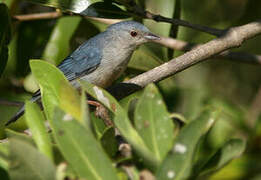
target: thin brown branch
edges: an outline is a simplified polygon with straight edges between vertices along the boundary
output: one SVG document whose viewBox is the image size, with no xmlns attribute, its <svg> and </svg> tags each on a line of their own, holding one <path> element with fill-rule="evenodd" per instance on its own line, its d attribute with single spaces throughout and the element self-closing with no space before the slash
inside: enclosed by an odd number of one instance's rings
<svg viewBox="0 0 261 180">
<path fill-rule="evenodd" d="M 228 51 L 223 52 L 220 54 L 216 55 L 216 57 L 230 60 L 235 61 L 240 61 L 246 63 L 257 64 L 261 64 L 261 55 L 250 54 L 245 52 L 232 52 L 228 50 Z M 200 46 L 200 44 L 195 44 L 180 40 L 166 37 L 161 37 L 161 40 L 155 42 L 160 44 L 164 46 L 175 50 L 187 52 L 198 46 Z"/>
<path fill-rule="evenodd" d="M 155 68 L 142 74 L 135 77 L 125 82 L 128 83 L 135 84 L 143 87 L 150 83 L 159 81 L 186 69 L 191 66 L 203 61 L 211 57 L 221 53 L 229 49 L 239 47 L 244 41 L 260 34 L 261 34 L 261 20 L 250 23 L 242 26 L 231 28 L 221 37 L 215 39 L 210 41 L 209 42 L 194 48 L 190 51 Z"/>
<path fill-rule="evenodd" d="M 242 52 L 232 52 L 228 51 L 218 55 L 216 57 L 223 58 L 235 61 L 239 61 L 249 63 L 255 63 L 261 64 L 261 56 Z M 181 51 L 188 51 L 197 46 L 196 44 L 189 43 L 184 41 L 166 37 L 161 37 L 161 41 L 154 41 L 166 47 Z M 21 15 L 17 15 L 13 17 L 13 18 L 20 21 L 29 21 L 34 20 L 45 19 L 58 18 L 62 16 L 62 14 L 59 10 L 55 12 L 41 13 L 35 14 Z M 85 16 L 85 18 L 90 19 L 106 24 L 112 24 L 122 21 L 119 19 L 111 19 L 101 18 L 91 17 Z M 220 30 L 215 31 L 220 33 L 222 31 Z M 152 14 L 147 12 L 147 14 L 151 14 L 148 16 L 152 16 Z M 172 20 L 175 21 L 177 20 Z"/>
<path fill-rule="evenodd" d="M 56 11 L 54 12 L 39 13 L 31 14 L 21 15 L 17 15 L 13 16 L 14 21 L 15 20 L 22 21 L 31 21 L 35 20 L 48 19 L 54 19 L 58 18 L 62 16 L 62 13 L 60 11 Z"/>
</svg>

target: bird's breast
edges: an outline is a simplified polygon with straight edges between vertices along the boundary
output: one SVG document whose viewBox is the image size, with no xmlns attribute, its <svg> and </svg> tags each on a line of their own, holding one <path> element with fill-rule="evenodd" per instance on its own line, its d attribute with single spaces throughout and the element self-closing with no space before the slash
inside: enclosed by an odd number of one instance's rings
<svg viewBox="0 0 261 180">
<path fill-rule="evenodd" d="M 111 85 L 123 72 L 126 68 L 129 61 L 133 52 L 129 50 L 128 52 L 122 52 L 117 49 L 118 50 L 105 51 L 102 58 L 101 62 L 97 69 L 95 70 L 91 73 L 85 76 L 81 77 L 81 80 L 87 81 L 101 87 L 107 87 Z M 77 87 L 79 87 L 79 86 L 78 82 L 74 82 L 73 85 Z"/>
</svg>

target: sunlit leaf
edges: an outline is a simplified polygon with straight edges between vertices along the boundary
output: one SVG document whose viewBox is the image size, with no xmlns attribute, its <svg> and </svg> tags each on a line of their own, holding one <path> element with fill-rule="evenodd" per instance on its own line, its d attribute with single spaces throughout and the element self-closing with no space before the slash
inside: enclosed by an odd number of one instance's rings
<svg viewBox="0 0 261 180">
<path fill-rule="evenodd" d="M 48 6 L 60 9 L 63 11 L 67 11 L 83 15 L 95 17 L 106 18 L 118 18 L 116 19 L 123 18 L 128 18 L 129 16 L 127 12 L 122 10 L 121 8 L 114 4 L 110 1 L 94 0 L 72 0 L 66 1 L 52 0 L 44 1 L 46 0 L 25 0 L 34 3 L 40 4 L 44 6 Z"/>
<path fill-rule="evenodd" d="M 45 123 L 45 120 L 39 108 L 36 104 L 34 104 L 31 102 L 26 102 L 26 106 L 25 115 L 27 124 L 30 129 L 32 133 L 32 136 L 40 152 L 41 152 L 47 156 L 51 159 L 53 159 L 53 155 L 52 150 L 51 141 L 44 123 Z"/>
<path fill-rule="evenodd" d="M 70 11 L 76 13 L 80 13 L 84 11 L 86 9 L 92 4 L 96 2 L 100 2 L 102 0 L 68 0 L 64 1 L 56 0 L 25 0 L 34 3 L 41 4 L 41 5 L 53 7 L 64 10 L 65 11 Z"/>
<path fill-rule="evenodd" d="M 73 167 L 79 176 L 88 179 L 113 179 L 111 180 L 117 179 L 116 172 L 112 165 L 112 164 L 100 145 L 93 135 L 90 130 L 81 125 L 79 122 L 72 118 L 68 118 L 68 114 L 63 113 L 62 111 L 57 108 L 51 121 L 54 133 L 55 139 L 61 151 L 65 158 Z"/>
<path fill-rule="evenodd" d="M 158 90 L 155 85 L 151 84 L 146 87 L 142 96 L 139 100 L 136 107 L 135 114 L 135 126 L 137 130 L 150 150 L 152 151 L 157 158 L 162 160 L 170 149 L 173 143 L 174 133 L 174 125 L 172 121 L 160 94 Z"/>
<path fill-rule="evenodd" d="M 114 120 L 113 118 L 114 123 L 119 130 L 121 134 L 134 148 L 141 156 L 146 161 L 147 161 L 150 166 L 154 167 L 158 166 L 159 161 L 146 146 L 144 142 L 137 132 L 133 127 L 131 124 L 129 119 L 127 113 L 114 98 L 109 93 L 102 89 L 98 87 L 87 82 L 81 81 L 82 86 L 87 92 L 89 94 L 100 102 L 112 112 L 114 113 Z"/>
<path fill-rule="evenodd" d="M 30 66 L 33 74 L 38 83 L 39 83 L 41 91 L 43 106 L 44 106 L 44 110 L 48 120 L 53 116 L 54 107 L 60 105 L 60 94 L 61 85 L 64 84 L 69 83 L 62 72 L 57 70 L 55 66 L 46 62 L 38 60 L 31 60 L 30 62 Z"/>
<path fill-rule="evenodd" d="M 193 156 L 195 152 L 196 147 L 200 139 L 213 125 L 217 117 L 218 112 L 210 110 L 203 111 L 201 115 L 196 119 L 188 124 L 183 128 L 175 139 L 175 143 L 171 152 L 167 156 L 163 162 L 157 173 L 158 179 L 176 179 L 174 180 L 181 179 L 187 179 L 190 174 L 192 170 L 193 164 L 192 166 Z"/>
</svg>

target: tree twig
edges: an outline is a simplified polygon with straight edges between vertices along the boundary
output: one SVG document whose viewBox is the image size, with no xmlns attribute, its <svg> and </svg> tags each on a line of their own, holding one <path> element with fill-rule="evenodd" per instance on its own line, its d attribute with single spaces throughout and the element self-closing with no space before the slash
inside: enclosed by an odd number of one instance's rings
<svg viewBox="0 0 261 180">
<path fill-rule="evenodd" d="M 257 64 L 261 64 L 261 55 L 250 54 L 246 52 L 232 52 L 228 50 L 217 55 L 216 56 L 217 58 L 221 58 L 230 60 L 235 61 L 240 61 L 246 63 Z M 182 51 L 186 52 L 191 50 L 196 47 L 201 45 L 202 44 L 197 44 L 189 43 L 185 41 L 180 40 L 167 37 L 161 37 L 161 40 L 155 42 L 160 44 L 168 48 L 174 49 L 175 50 Z"/>
<path fill-rule="evenodd" d="M 55 19 L 61 17 L 63 15 L 61 11 L 54 11 L 54 12 L 38 13 L 33 14 L 17 15 L 13 16 L 14 21 L 15 20 L 22 21 L 31 21 L 35 20 L 48 19 Z"/>
<path fill-rule="evenodd" d="M 222 36 L 202 45 L 196 47 L 192 49 L 192 50 L 153 69 L 135 77 L 125 82 L 128 83 L 135 84 L 143 87 L 150 83 L 159 81 L 186 69 L 187 68 L 207 59 L 213 56 L 221 53 L 227 50 L 232 48 L 239 47 L 244 41 L 260 34 L 261 34 L 261 20 L 254 22 L 242 26 L 231 28 Z"/>
</svg>

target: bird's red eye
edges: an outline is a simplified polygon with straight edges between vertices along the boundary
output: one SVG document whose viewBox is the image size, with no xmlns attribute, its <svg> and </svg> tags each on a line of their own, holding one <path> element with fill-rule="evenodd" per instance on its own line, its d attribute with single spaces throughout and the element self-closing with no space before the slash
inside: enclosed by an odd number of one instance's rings
<svg viewBox="0 0 261 180">
<path fill-rule="evenodd" d="M 138 33 L 135 31 L 131 31 L 131 33 L 130 33 L 132 37 L 136 37 Z"/>
</svg>

